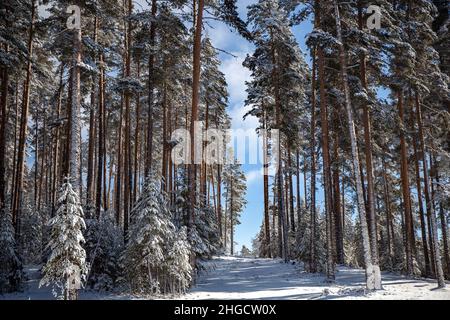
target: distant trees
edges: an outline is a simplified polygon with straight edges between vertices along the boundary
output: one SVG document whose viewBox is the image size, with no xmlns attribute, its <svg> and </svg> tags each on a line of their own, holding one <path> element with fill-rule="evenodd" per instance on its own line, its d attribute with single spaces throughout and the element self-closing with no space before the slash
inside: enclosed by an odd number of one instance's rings
<svg viewBox="0 0 450 320">
<path fill-rule="evenodd" d="M 240 254 L 243 257 L 249 257 L 253 254 L 252 253 L 244 244 L 241 249 Z"/>
<path fill-rule="evenodd" d="M 282 257 L 288 260 L 289 252 L 289 230 L 295 231 L 296 222 L 289 223 L 289 219 L 294 220 L 293 192 L 284 193 L 286 180 L 287 189 L 292 190 L 292 163 L 291 159 L 293 151 L 291 147 L 299 144 L 298 132 L 301 119 L 301 111 L 306 100 L 306 91 L 308 75 L 307 66 L 295 41 L 287 19 L 287 13 L 279 5 L 277 1 L 260 1 L 257 3 L 249 6 L 248 23 L 254 35 L 253 41 L 256 47 L 254 54 L 246 58 L 244 64 L 252 73 L 252 81 L 248 83 L 246 104 L 251 106 L 250 114 L 256 116 L 260 122 L 260 129 L 270 130 L 275 129 L 279 130 L 281 136 L 276 146 L 267 145 L 267 137 L 263 137 L 267 150 L 278 150 L 277 174 L 275 178 L 278 222 L 281 227 L 281 233 L 278 234 Z M 266 243 L 270 243 L 269 221 L 268 214 L 269 206 L 268 179 L 266 176 L 264 196 L 265 206 L 265 223 Z M 266 168 L 265 174 L 269 173 Z"/>
<path fill-rule="evenodd" d="M 236 159 L 235 159 L 233 163 L 225 166 L 225 170 L 223 178 L 224 182 L 225 212 L 223 225 L 225 226 L 224 241 L 225 248 L 227 249 L 227 241 L 228 237 L 227 230 L 229 230 L 229 246 L 231 255 L 235 254 L 234 245 L 234 237 L 235 227 L 240 224 L 239 217 L 246 205 L 247 201 L 245 197 L 247 188 L 245 175 Z"/>
</svg>

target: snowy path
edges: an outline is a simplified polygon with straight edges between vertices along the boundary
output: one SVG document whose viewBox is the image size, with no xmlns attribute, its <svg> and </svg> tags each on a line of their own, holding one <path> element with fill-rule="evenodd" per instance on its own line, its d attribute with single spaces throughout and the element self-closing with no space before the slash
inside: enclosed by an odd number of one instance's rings
<svg viewBox="0 0 450 320">
<path fill-rule="evenodd" d="M 333 286 L 325 282 L 325 277 L 320 274 L 311 274 L 297 270 L 298 266 L 284 263 L 280 260 L 227 257 L 217 257 L 206 264 L 211 267 L 209 271 L 201 274 L 197 284 L 183 299 L 317 299 L 441 299 L 450 300 L 450 289 L 442 289 L 436 290 L 436 285 L 434 281 L 425 279 L 418 280 L 406 278 L 402 276 L 387 273 L 383 273 L 383 282 L 384 290 L 375 293 L 365 294 L 364 289 L 364 270 L 340 267 L 336 273 L 336 282 Z"/>
</svg>

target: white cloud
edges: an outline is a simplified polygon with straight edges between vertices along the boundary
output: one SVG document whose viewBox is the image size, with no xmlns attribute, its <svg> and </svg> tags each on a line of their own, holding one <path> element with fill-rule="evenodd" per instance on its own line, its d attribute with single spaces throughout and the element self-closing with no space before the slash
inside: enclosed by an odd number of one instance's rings
<svg viewBox="0 0 450 320">
<path fill-rule="evenodd" d="M 228 111 L 229 114 L 232 119 L 231 127 L 234 129 L 241 129 L 245 130 L 250 129 L 255 129 L 258 127 L 259 123 L 258 119 L 256 117 L 252 116 L 247 116 L 243 121 L 243 116 L 249 111 L 251 107 L 249 106 L 244 106 L 242 102 L 232 106 Z"/>
<path fill-rule="evenodd" d="M 262 182 L 263 180 L 263 174 L 262 169 L 258 169 L 254 170 L 248 171 L 245 173 L 247 182 L 247 187 L 249 187 L 252 183 L 257 182 Z"/>
<path fill-rule="evenodd" d="M 245 82 L 250 80 L 250 71 L 241 64 L 244 60 L 247 52 L 241 51 L 239 52 L 235 51 L 231 53 L 238 57 L 232 57 L 228 55 L 222 62 L 220 69 L 225 75 L 227 81 L 231 104 L 235 104 L 239 102 L 243 102 L 246 97 L 246 87 Z"/>
</svg>

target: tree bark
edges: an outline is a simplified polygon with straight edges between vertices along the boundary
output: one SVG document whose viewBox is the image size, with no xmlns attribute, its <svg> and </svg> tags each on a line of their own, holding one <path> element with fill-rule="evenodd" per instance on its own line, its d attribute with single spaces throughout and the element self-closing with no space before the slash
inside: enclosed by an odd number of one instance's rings
<svg viewBox="0 0 450 320">
<path fill-rule="evenodd" d="M 103 172 L 104 173 L 103 169 L 105 152 L 104 145 L 105 136 L 104 135 L 104 75 L 103 58 L 103 54 L 100 54 L 99 58 L 100 66 L 100 72 L 98 80 L 98 112 L 97 116 L 98 128 L 98 148 L 97 146 L 98 153 L 97 172 L 96 195 L 96 203 L 95 207 L 97 219 L 101 218 L 100 217 L 102 205 L 102 194 Z M 105 202 L 103 204 L 105 207 Z"/>
<path fill-rule="evenodd" d="M 376 227 L 376 216 L 374 198 L 375 198 L 374 191 L 373 172 L 372 147 L 372 138 L 371 127 L 370 112 L 367 103 L 363 103 L 363 119 L 364 133 L 365 155 L 366 168 L 367 188 L 367 201 L 369 232 L 372 262 L 376 279 L 377 278 L 381 278 L 379 263 L 379 257 Z M 367 92 L 368 90 L 366 71 L 366 57 L 364 51 L 360 55 L 360 79 L 363 87 Z M 363 31 L 363 23 L 364 21 L 361 1 L 358 1 L 358 21 L 359 29 Z"/>
<path fill-rule="evenodd" d="M 412 237 L 412 219 L 411 208 L 408 170 L 407 151 L 406 140 L 404 132 L 404 116 L 403 97 L 403 93 L 401 89 L 398 93 L 398 105 L 400 124 L 400 147 L 401 169 L 401 183 L 403 200 L 404 212 L 405 231 L 406 239 L 405 243 L 406 259 L 406 271 L 408 275 L 413 275 L 414 269 L 413 260 Z"/>
<path fill-rule="evenodd" d="M 156 19 L 157 7 L 157 0 L 151 0 L 151 11 L 150 34 L 150 43 L 152 50 L 149 56 L 148 71 L 148 98 L 147 133 L 147 147 L 146 151 L 145 176 L 147 177 L 152 168 L 153 154 L 153 110 L 154 88 L 154 65 L 155 55 L 153 52 L 153 48 L 155 44 L 156 30 L 156 24 L 154 20 Z"/>
<path fill-rule="evenodd" d="M 316 101 L 315 97 L 316 93 L 316 54 L 315 49 L 313 49 L 312 56 L 312 73 L 311 106 L 311 118 L 310 141 L 311 163 L 311 176 L 310 189 L 311 187 L 310 196 L 311 197 L 310 204 L 310 226 L 311 230 L 310 245 L 310 257 L 309 266 L 310 272 L 314 273 L 317 271 L 316 248 L 316 149 L 315 137 L 316 119 L 315 111 L 316 105 Z"/>
<path fill-rule="evenodd" d="M 277 149 L 278 147 L 278 166 L 276 176 L 277 174 L 277 190 L 278 194 L 277 198 L 278 204 L 278 209 L 279 219 L 281 219 L 282 227 L 282 249 L 282 256 L 287 264 L 289 258 L 288 247 L 288 227 L 285 209 L 284 205 L 283 188 L 283 175 L 281 141 L 281 135 L 278 140 Z M 279 91 L 280 87 L 278 69 L 278 62 L 276 59 L 276 49 L 272 42 L 271 47 L 272 71 L 272 79 L 274 87 L 275 112 L 276 122 L 276 128 L 281 132 L 281 108 L 280 93 Z M 272 30 L 270 30 L 270 36 L 273 40 Z"/>
<path fill-rule="evenodd" d="M 124 238 L 126 243 L 128 237 L 129 217 L 130 205 L 131 201 L 132 179 L 131 156 L 131 105 L 130 100 L 131 96 L 131 92 L 129 88 L 127 88 L 124 93 L 125 103 L 125 123 L 124 160 L 124 200 L 123 198 L 124 206 Z M 128 18 L 126 42 L 126 48 L 127 50 L 126 55 L 125 76 L 128 80 L 131 76 L 131 66 L 132 44 L 132 34 L 131 30 L 132 26 L 131 19 Z M 132 6 L 132 0 L 127 0 L 127 15 L 131 16 L 133 7 Z"/>
<path fill-rule="evenodd" d="M 0 103 L 1 109 L 0 137 L 0 209 L 6 206 L 6 198 L 5 200 L 6 192 L 6 164 L 7 160 L 6 151 L 6 129 L 8 121 L 7 120 L 7 104 L 8 98 L 9 76 L 7 67 L 3 67 L 1 70 L 2 74 L 1 93 Z M 5 45 L 6 49 L 5 52 L 9 51 L 7 45 Z"/>
<path fill-rule="evenodd" d="M 343 237 L 342 220 L 341 205 L 340 182 L 339 161 L 338 150 L 338 146 L 339 142 L 337 130 L 338 116 L 336 108 L 335 107 L 334 114 L 334 119 L 335 129 L 333 134 L 334 138 L 333 151 L 333 196 L 334 204 L 335 223 L 334 230 L 335 228 L 336 248 L 336 262 L 340 264 L 344 264 L 344 252 Z"/>
<path fill-rule="evenodd" d="M 296 227 L 295 221 L 294 206 L 293 183 L 292 167 L 291 152 L 290 147 L 289 146 L 287 151 L 288 155 L 288 168 L 289 166 L 288 177 L 289 197 L 290 218 L 291 230 L 295 233 Z"/>
<path fill-rule="evenodd" d="M 417 146 L 417 141 L 420 137 L 414 137 L 412 140 L 414 155 L 414 160 L 416 176 L 416 182 L 417 198 L 419 210 L 419 215 L 421 226 L 421 233 L 423 249 L 425 264 L 425 276 L 427 277 L 431 275 L 430 257 L 429 257 L 427 236 L 426 229 L 425 219 L 423 205 L 421 182 L 420 174 L 419 157 Z M 413 130 L 414 128 L 414 121 L 412 116 L 412 120 Z"/>
<path fill-rule="evenodd" d="M 31 20 L 29 28 L 28 41 L 27 47 L 28 49 L 26 76 L 24 84 L 22 104 L 21 119 L 18 148 L 18 154 L 16 168 L 15 188 L 13 196 L 12 218 L 16 233 L 16 237 L 19 233 L 19 214 L 23 189 L 23 176 L 25 157 L 26 138 L 28 126 L 28 114 L 30 101 L 30 91 L 32 72 L 33 41 L 34 35 L 34 28 L 36 12 L 36 1 L 32 0 L 31 5 Z"/>
<path fill-rule="evenodd" d="M 140 92 L 137 92 L 136 95 L 136 121 L 134 137 L 135 141 L 134 146 L 134 162 L 133 185 L 133 203 L 137 202 L 138 188 L 138 177 L 139 161 L 140 135 L 140 111 L 141 113 L 140 106 Z M 141 66 L 140 55 L 138 55 L 137 60 L 137 79 L 139 80 L 141 75 L 140 68 Z"/>
<path fill-rule="evenodd" d="M 392 255 L 392 248 L 393 236 L 391 238 L 391 232 L 392 234 L 393 235 L 393 230 L 391 227 L 391 204 L 389 194 L 389 184 L 387 178 L 387 174 L 386 163 L 384 157 L 382 159 L 383 171 L 384 193 L 384 198 L 386 218 L 387 241 L 388 253 L 388 263 L 391 270 L 393 266 L 392 261 L 393 256 Z"/>
<path fill-rule="evenodd" d="M 95 80 L 93 75 L 92 77 L 92 81 L 90 101 L 89 127 L 89 134 L 88 157 L 87 184 L 86 194 L 86 204 L 91 205 L 93 201 L 94 177 L 94 155 L 96 134 L 95 111 Z M 94 17 L 94 24 L 93 41 L 97 43 L 97 34 L 98 22 L 97 17 Z"/>
<path fill-rule="evenodd" d="M 263 179 L 264 189 L 264 217 L 265 237 L 267 252 L 267 257 L 272 257 L 270 245 L 271 235 L 270 237 L 269 204 L 269 178 L 268 165 L 269 167 L 268 160 L 268 148 L 267 125 L 267 113 L 264 109 L 264 114 L 263 125 L 264 129 L 263 138 L 263 153 L 264 161 L 263 165 L 264 175 Z"/>
<path fill-rule="evenodd" d="M 324 190 L 326 219 L 326 240 L 327 244 L 326 247 L 327 281 L 334 282 L 335 280 L 335 266 L 333 250 L 333 235 L 332 228 L 334 215 L 332 203 L 332 193 L 331 170 L 330 164 L 329 141 L 328 116 L 326 91 L 325 88 L 325 69 L 323 48 L 319 47 L 318 49 L 318 61 L 320 105 L 321 128 L 322 144 L 323 170 Z M 320 10 L 321 10 L 319 1 L 317 1 L 316 21 L 319 28 L 321 27 Z"/>
<path fill-rule="evenodd" d="M 377 278 L 372 261 L 369 236 L 362 188 L 361 178 L 358 172 L 360 164 L 357 141 L 355 130 L 355 125 L 352 108 L 348 80 L 346 57 L 342 36 L 341 23 L 338 5 L 336 0 L 334 0 L 335 17 L 337 30 L 337 38 L 339 42 L 339 59 L 344 92 L 346 112 L 347 113 L 348 127 L 351 144 L 352 161 L 353 173 L 356 186 L 358 210 L 360 221 L 364 252 L 364 260 L 366 272 L 366 286 L 368 290 L 381 289 L 381 278 Z"/>
<path fill-rule="evenodd" d="M 204 0 L 198 0 L 197 13 L 195 21 L 194 43 L 193 54 L 193 70 L 192 93 L 191 118 L 190 125 L 190 164 L 188 168 L 189 181 L 190 209 L 189 221 L 188 225 L 190 229 L 195 221 L 196 191 L 196 174 L 197 168 L 195 164 L 195 150 L 196 146 L 195 139 L 196 141 L 195 132 L 195 122 L 198 121 L 198 111 L 199 95 L 200 83 L 201 51 L 201 44 L 202 32 L 203 18 Z"/>
</svg>

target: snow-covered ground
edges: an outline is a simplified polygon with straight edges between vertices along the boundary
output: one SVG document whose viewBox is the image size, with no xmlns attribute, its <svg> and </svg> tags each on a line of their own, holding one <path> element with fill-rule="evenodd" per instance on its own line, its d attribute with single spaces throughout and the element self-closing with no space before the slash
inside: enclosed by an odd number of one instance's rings
<svg viewBox="0 0 450 320">
<path fill-rule="evenodd" d="M 383 273 L 383 290 L 367 294 L 364 289 L 364 270 L 340 267 L 336 273 L 336 284 L 326 284 L 324 274 L 311 274 L 301 271 L 298 264 L 286 264 L 277 259 L 244 258 L 221 256 L 205 263 L 206 271 L 202 271 L 198 278 L 196 285 L 186 295 L 176 298 L 197 300 L 206 299 L 349 299 L 418 299 L 422 300 L 431 299 L 450 300 L 450 282 L 447 289 L 436 289 L 436 281 L 427 279 L 413 279 L 390 273 Z M 39 266 L 28 266 L 26 270 L 29 279 L 25 285 L 26 291 L 10 294 L 0 295 L 0 299 L 17 300 L 45 300 L 54 299 L 50 287 L 38 288 L 40 275 Z M 109 294 L 80 290 L 79 299 L 144 299 L 149 297 L 135 297 L 128 295 Z"/>
<path fill-rule="evenodd" d="M 15 293 L 5 294 L 4 295 L 0 294 L 0 300 L 54 300 L 55 298 L 53 294 L 50 286 L 44 287 L 39 288 L 39 283 L 41 276 L 40 270 L 41 266 L 37 265 L 29 265 L 25 267 L 25 272 L 28 279 L 24 285 L 24 291 Z M 119 295 L 101 292 L 79 290 L 79 299 L 86 300 L 101 300 L 108 299 L 108 300 L 115 299 L 130 299 L 130 296 L 126 295 Z"/>
<path fill-rule="evenodd" d="M 196 286 L 182 298 L 189 299 L 333 299 L 436 299 L 450 300 L 450 288 L 444 289 L 437 289 L 436 281 L 425 279 L 412 279 L 390 273 L 383 273 L 383 284 L 384 290 L 366 294 L 364 288 L 364 270 L 340 267 L 336 273 L 336 283 L 332 285 L 325 282 L 325 277 L 320 274 L 311 274 L 300 270 L 296 264 L 284 264 L 282 260 L 229 257 L 217 257 L 206 264 L 211 268 L 200 276 Z"/>
</svg>

